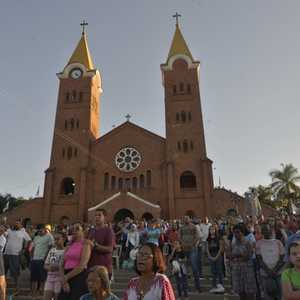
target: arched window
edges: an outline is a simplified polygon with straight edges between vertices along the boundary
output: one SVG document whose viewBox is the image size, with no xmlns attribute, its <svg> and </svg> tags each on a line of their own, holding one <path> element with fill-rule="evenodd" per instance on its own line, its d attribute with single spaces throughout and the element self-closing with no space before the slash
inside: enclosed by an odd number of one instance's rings
<svg viewBox="0 0 300 300">
<path fill-rule="evenodd" d="M 71 130 L 75 129 L 74 128 L 74 121 L 73 117 L 70 121 Z"/>
<path fill-rule="evenodd" d="M 176 85 L 173 85 L 173 94 L 175 95 L 177 93 L 177 89 Z"/>
<path fill-rule="evenodd" d="M 61 194 L 66 195 L 71 195 L 75 193 L 75 183 L 73 179 L 69 177 L 67 177 L 63 179 L 61 185 Z"/>
<path fill-rule="evenodd" d="M 194 172 L 188 171 L 186 171 L 182 173 L 180 177 L 180 188 L 182 189 L 186 189 L 195 188 L 197 187 L 196 180 L 196 176 L 192 173 Z"/>
<path fill-rule="evenodd" d="M 114 190 L 116 187 L 116 178 L 117 177 L 113 176 L 111 178 L 111 190 Z"/>
<path fill-rule="evenodd" d="M 189 84 L 187 84 L 187 93 L 190 94 L 191 94 L 191 85 Z"/>
<path fill-rule="evenodd" d="M 194 146 L 193 141 L 190 141 L 190 149 L 193 150 L 194 148 Z"/>
<path fill-rule="evenodd" d="M 79 127 L 79 120 L 77 118 L 76 125 L 77 130 Z"/>
<path fill-rule="evenodd" d="M 135 189 L 137 188 L 137 178 L 135 177 L 133 177 L 132 182 L 132 188 Z"/>
<path fill-rule="evenodd" d="M 72 101 L 75 101 L 76 99 L 76 92 L 74 89 L 72 92 Z"/>
<path fill-rule="evenodd" d="M 181 111 L 181 120 L 182 122 L 186 122 L 186 115 L 185 111 Z"/>
<path fill-rule="evenodd" d="M 182 92 L 184 91 L 184 84 L 182 81 L 180 84 L 180 89 L 179 87 L 181 93 Z"/>
<path fill-rule="evenodd" d="M 179 122 L 180 120 L 180 113 L 177 112 L 176 115 L 176 122 Z"/>
<path fill-rule="evenodd" d="M 124 179 L 120 178 L 118 180 L 118 189 L 121 190 L 123 189 L 123 180 Z"/>
<path fill-rule="evenodd" d="M 144 176 L 142 173 L 140 176 L 140 188 L 144 188 L 145 186 Z"/>
<path fill-rule="evenodd" d="M 125 189 L 128 191 L 132 190 L 131 189 L 131 182 L 130 178 L 126 178 L 125 181 Z"/>
<path fill-rule="evenodd" d="M 108 190 L 109 182 L 109 174 L 106 172 L 104 175 L 104 189 L 105 191 Z"/>
<path fill-rule="evenodd" d="M 151 180 L 152 182 L 151 174 L 151 170 L 147 170 L 146 175 L 146 181 L 147 187 L 151 187 Z"/>
<path fill-rule="evenodd" d="M 67 152 L 67 158 L 70 160 L 72 157 L 72 148 L 73 147 L 69 146 Z"/>
<path fill-rule="evenodd" d="M 83 93 L 81 92 L 79 92 L 79 101 L 82 101 L 83 95 Z"/>
<path fill-rule="evenodd" d="M 188 112 L 188 120 L 191 121 L 192 119 L 191 112 Z"/>
<path fill-rule="evenodd" d="M 78 151 L 76 147 L 74 150 L 74 156 L 77 157 Z"/>
<path fill-rule="evenodd" d="M 177 143 L 177 147 L 178 151 L 181 151 L 181 142 L 179 140 Z"/>
<path fill-rule="evenodd" d="M 63 148 L 62 151 L 62 157 L 65 158 L 65 148 Z"/>
<path fill-rule="evenodd" d="M 188 144 L 187 140 L 184 140 L 183 143 L 183 151 L 185 154 L 188 150 Z"/>
<path fill-rule="evenodd" d="M 65 97 L 67 104 L 69 102 L 70 98 L 70 94 L 68 91 L 66 94 L 66 99 Z"/>
<path fill-rule="evenodd" d="M 68 129 L 68 122 L 69 121 L 65 120 L 65 129 Z"/>
</svg>

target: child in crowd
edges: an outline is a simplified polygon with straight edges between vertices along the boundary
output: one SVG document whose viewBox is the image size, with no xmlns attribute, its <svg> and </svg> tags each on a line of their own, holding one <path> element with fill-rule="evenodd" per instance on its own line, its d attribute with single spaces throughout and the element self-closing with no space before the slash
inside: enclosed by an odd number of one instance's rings
<svg viewBox="0 0 300 300">
<path fill-rule="evenodd" d="M 61 289 L 62 283 L 62 275 L 61 271 L 63 260 L 65 248 L 64 247 L 66 236 L 62 233 L 56 233 L 55 238 L 55 245 L 49 252 L 45 261 L 44 267 L 48 272 L 44 290 L 44 300 L 49 300 L 53 299 L 57 299 Z"/>
<path fill-rule="evenodd" d="M 288 250 L 288 255 L 291 266 L 284 271 L 281 276 L 282 288 L 283 300 L 290 299 L 300 299 L 300 243 L 298 242 L 293 242 L 289 245 Z"/>
<path fill-rule="evenodd" d="M 170 256 L 170 262 L 172 269 L 172 273 L 175 277 L 176 284 L 178 296 L 181 298 L 183 293 L 184 296 L 183 300 L 184 299 L 188 299 L 188 287 L 187 270 L 186 266 L 187 258 L 182 248 L 182 246 L 180 242 L 175 240 L 174 245 L 172 252 Z"/>
<path fill-rule="evenodd" d="M 216 225 L 211 225 L 209 228 L 209 232 L 206 245 L 206 249 L 211 268 L 211 270 L 213 277 L 212 283 L 213 287 L 210 291 L 212 293 L 224 293 L 225 290 L 223 286 L 223 264 L 224 246 L 224 242 L 217 229 Z"/>
</svg>

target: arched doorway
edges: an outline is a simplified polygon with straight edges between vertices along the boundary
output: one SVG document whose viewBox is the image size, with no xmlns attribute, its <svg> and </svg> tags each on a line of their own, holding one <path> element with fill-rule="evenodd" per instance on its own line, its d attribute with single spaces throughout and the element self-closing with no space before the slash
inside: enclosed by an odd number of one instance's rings
<svg viewBox="0 0 300 300">
<path fill-rule="evenodd" d="M 27 228 L 27 227 L 32 225 L 32 222 L 30 218 L 25 218 L 22 223 L 23 223 L 23 227 L 26 228 Z"/>
<path fill-rule="evenodd" d="M 148 221 L 153 219 L 154 218 L 152 214 L 148 212 L 146 212 L 142 215 L 142 219 L 147 221 L 148 223 Z"/>
<path fill-rule="evenodd" d="M 60 224 L 65 225 L 63 226 L 67 226 L 70 222 L 70 221 L 69 217 L 65 216 L 62 216 L 60 219 Z"/>
<path fill-rule="evenodd" d="M 231 216 L 234 217 L 238 216 L 238 214 L 235 208 L 231 208 L 227 210 L 227 216 Z"/>
<path fill-rule="evenodd" d="M 134 219 L 134 215 L 130 210 L 126 209 L 121 209 L 117 211 L 114 216 L 114 220 L 115 222 L 119 222 L 123 220 L 127 217 L 131 217 L 129 218 Z"/>
<path fill-rule="evenodd" d="M 193 219 L 196 215 L 194 211 L 192 210 L 187 210 L 185 215 L 188 216 Z"/>
</svg>

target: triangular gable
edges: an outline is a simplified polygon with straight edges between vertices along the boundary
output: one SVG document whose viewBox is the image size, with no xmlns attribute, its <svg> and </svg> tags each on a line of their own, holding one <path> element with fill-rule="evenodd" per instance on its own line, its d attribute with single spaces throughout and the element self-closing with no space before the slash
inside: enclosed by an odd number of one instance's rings
<svg viewBox="0 0 300 300">
<path fill-rule="evenodd" d="M 131 122 L 127 121 L 122 124 L 118 126 L 113 129 L 96 140 L 95 143 L 101 142 L 103 140 L 107 138 L 113 134 L 120 132 L 123 128 L 128 127 L 130 127 L 139 130 L 139 131 L 144 133 L 149 136 L 151 136 L 155 138 L 160 140 L 161 142 L 165 142 L 165 138 L 162 137 L 152 132 L 137 125 Z"/>
<path fill-rule="evenodd" d="M 121 192 L 118 192 L 95 206 L 88 209 L 89 212 L 93 211 L 103 206 L 108 203 L 117 198 L 121 195 Z M 161 206 L 152 203 L 140 197 L 135 194 L 130 192 L 126 192 L 126 195 L 131 197 L 137 200 L 142 203 L 152 207 L 155 208 L 159 209 L 160 207 Z"/>
</svg>

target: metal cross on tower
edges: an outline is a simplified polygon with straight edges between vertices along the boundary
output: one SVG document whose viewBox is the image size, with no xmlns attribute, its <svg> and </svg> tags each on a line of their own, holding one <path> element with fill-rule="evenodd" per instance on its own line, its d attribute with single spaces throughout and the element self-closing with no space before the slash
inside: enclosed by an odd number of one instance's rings
<svg viewBox="0 0 300 300">
<path fill-rule="evenodd" d="M 80 26 L 82 26 L 82 35 L 86 34 L 85 33 L 85 26 L 88 26 L 88 24 L 84 19 L 82 23 L 80 23 Z"/>
<path fill-rule="evenodd" d="M 180 16 L 181 18 L 181 14 L 178 14 L 177 11 L 175 15 L 173 15 L 173 18 L 177 19 L 176 20 L 176 25 L 178 25 L 178 20 Z"/>
<path fill-rule="evenodd" d="M 131 115 L 129 114 L 128 113 L 125 117 L 128 123 L 130 121 Z"/>
</svg>

